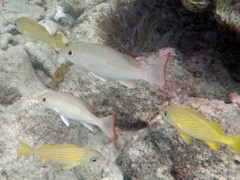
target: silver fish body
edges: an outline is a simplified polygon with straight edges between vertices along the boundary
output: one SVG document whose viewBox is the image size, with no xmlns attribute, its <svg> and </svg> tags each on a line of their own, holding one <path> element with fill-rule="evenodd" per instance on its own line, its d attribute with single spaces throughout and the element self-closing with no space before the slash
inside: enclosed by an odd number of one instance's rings
<svg viewBox="0 0 240 180">
<path fill-rule="evenodd" d="M 103 79 L 110 79 L 115 80 L 129 87 L 136 87 L 136 80 L 145 80 L 158 85 L 164 86 L 166 82 L 165 77 L 165 73 L 166 65 L 169 59 L 170 53 L 166 54 L 161 60 L 159 64 L 149 69 L 141 69 L 139 63 L 133 58 L 122 54 L 108 47 L 101 45 L 89 43 L 82 42 L 65 48 L 60 51 L 60 55 L 64 57 L 73 63 L 78 65 L 83 68 L 91 72 L 96 76 Z"/>
<path fill-rule="evenodd" d="M 81 101 L 77 98 L 67 93 L 63 93 L 52 91 L 48 91 L 48 92 L 42 94 L 42 95 L 38 96 L 38 101 L 47 108 L 53 110 L 59 114 L 64 123 L 68 126 L 69 126 L 69 120 L 73 120 L 81 122 L 84 126 L 88 127 L 91 131 L 93 130 L 93 126 L 91 125 L 95 125 L 97 126 L 108 135 L 111 140 L 112 140 L 116 139 L 115 124 L 116 118 L 114 114 L 106 117 L 104 118 L 99 118 L 94 115 L 91 111 L 92 111 L 88 105 Z"/>
</svg>

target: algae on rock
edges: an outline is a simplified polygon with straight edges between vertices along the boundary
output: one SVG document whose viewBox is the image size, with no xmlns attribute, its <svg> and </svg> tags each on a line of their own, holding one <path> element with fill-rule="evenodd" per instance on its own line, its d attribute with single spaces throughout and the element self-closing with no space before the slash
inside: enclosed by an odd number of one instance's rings
<svg viewBox="0 0 240 180">
<path fill-rule="evenodd" d="M 232 0 L 215 0 L 215 4 L 216 8 L 215 12 L 216 18 L 219 22 L 227 25 L 234 29 L 236 32 L 240 34 L 240 1 Z"/>
</svg>

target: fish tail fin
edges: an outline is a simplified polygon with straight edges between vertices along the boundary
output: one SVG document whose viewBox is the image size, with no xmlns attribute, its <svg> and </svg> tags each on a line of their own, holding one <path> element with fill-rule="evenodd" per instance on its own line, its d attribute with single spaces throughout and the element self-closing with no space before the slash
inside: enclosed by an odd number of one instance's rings
<svg viewBox="0 0 240 180">
<path fill-rule="evenodd" d="M 54 42 L 53 43 L 57 49 L 61 49 L 65 47 L 63 40 L 63 36 L 62 33 L 60 33 L 54 36 Z"/>
<path fill-rule="evenodd" d="M 233 148 L 236 152 L 240 153 L 240 136 L 236 136 L 230 139 L 232 140 L 228 141 L 230 142 L 226 144 L 230 145 L 229 146 Z"/>
<path fill-rule="evenodd" d="M 152 68 L 148 70 L 147 75 L 145 80 L 146 80 L 154 84 L 156 84 L 162 87 L 163 86 L 166 84 L 166 69 L 167 63 L 170 57 L 170 52 L 168 53 L 162 57 L 161 61 L 157 64 L 152 67 Z"/>
<path fill-rule="evenodd" d="M 29 154 L 31 153 L 32 149 L 32 148 L 22 141 L 18 139 L 17 140 L 19 143 L 23 148 L 18 151 L 18 154 L 22 155 Z"/>
<path fill-rule="evenodd" d="M 117 138 L 115 129 L 116 119 L 116 114 L 112 114 L 112 115 L 102 118 L 101 119 L 101 125 L 99 126 L 102 131 L 106 133 L 106 134 L 109 138 L 110 141 L 112 141 L 116 139 Z"/>
</svg>

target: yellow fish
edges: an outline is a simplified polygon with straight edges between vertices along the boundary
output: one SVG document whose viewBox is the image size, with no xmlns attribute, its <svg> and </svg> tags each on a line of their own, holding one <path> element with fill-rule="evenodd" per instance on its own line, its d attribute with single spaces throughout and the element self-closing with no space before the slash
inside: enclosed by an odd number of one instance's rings
<svg viewBox="0 0 240 180">
<path fill-rule="evenodd" d="M 27 17 L 21 17 L 14 21 L 14 25 L 17 30 L 21 33 L 31 38 L 36 40 L 40 40 L 44 42 L 49 44 L 50 46 L 54 46 L 55 48 L 60 49 L 64 48 L 65 46 L 63 42 L 63 38 L 62 34 L 58 34 L 55 36 L 50 35 L 44 26 L 41 25 L 36 21 Z"/>
<path fill-rule="evenodd" d="M 20 144 L 21 144 L 23 148 L 18 151 L 18 154 L 23 155 L 29 154 L 33 154 L 40 155 L 41 159 L 42 162 L 46 162 L 50 161 L 55 162 L 62 164 L 62 169 L 65 170 L 69 170 L 73 168 L 78 165 L 93 164 L 103 161 L 105 159 L 103 155 L 101 155 L 98 151 L 90 149 L 79 147 L 75 145 L 69 144 L 61 144 L 51 145 L 43 144 L 40 148 L 36 149 L 33 149 L 26 144 L 22 141 L 18 139 L 17 139 Z"/>
<path fill-rule="evenodd" d="M 162 109 L 160 113 L 164 121 L 165 121 L 169 123 L 180 131 L 180 133 L 184 141 L 188 144 L 190 144 L 192 140 L 192 137 L 203 141 L 214 150 L 218 150 L 218 144 L 216 143 L 221 143 L 226 144 L 233 148 L 233 149 L 239 153 L 240 153 L 240 136 L 230 137 L 226 137 L 223 133 L 220 126 L 216 123 L 217 122 L 207 120 L 207 119 L 194 110 L 189 108 L 183 108 L 175 106 L 167 106 Z"/>
</svg>

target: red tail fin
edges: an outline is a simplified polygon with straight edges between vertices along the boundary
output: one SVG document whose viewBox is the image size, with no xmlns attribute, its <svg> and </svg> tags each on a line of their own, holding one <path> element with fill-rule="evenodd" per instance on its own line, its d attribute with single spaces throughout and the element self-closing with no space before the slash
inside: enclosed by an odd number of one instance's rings
<svg viewBox="0 0 240 180">
<path fill-rule="evenodd" d="M 152 68 L 148 70 L 148 74 L 147 75 L 146 80 L 154 84 L 156 84 L 162 87 L 162 86 L 166 85 L 166 69 L 167 63 L 170 57 L 170 52 L 163 56 L 161 60 L 158 64 L 157 64 L 152 67 Z"/>
<path fill-rule="evenodd" d="M 113 114 L 111 115 L 100 119 L 102 120 L 101 126 L 99 126 L 102 131 L 106 133 L 106 134 L 109 138 L 110 141 L 112 141 L 116 139 L 117 138 L 115 129 L 116 119 L 116 114 Z"/>
</svg>

